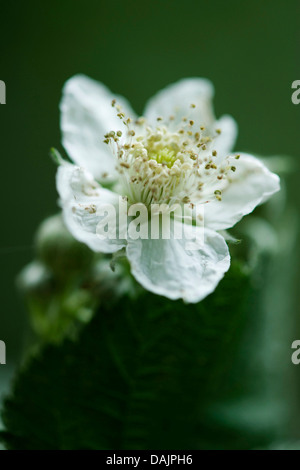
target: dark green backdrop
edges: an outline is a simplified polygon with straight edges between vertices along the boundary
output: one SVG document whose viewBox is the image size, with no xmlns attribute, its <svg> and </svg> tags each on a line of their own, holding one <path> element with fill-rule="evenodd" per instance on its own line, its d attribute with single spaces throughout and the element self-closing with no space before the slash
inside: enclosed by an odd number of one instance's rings
<svg viewBox="0 0 300 470">
<path fill-rule="evenodd" d="M 7 83 L 7 104 L 0 107 L 1 196 L 1 242 L 0 246 L 1 280 L 0 339 L 6 341 L 8 366 L 0 370 L 0 381 L 20 352 L 26 320 L 25 310 L 15 288 L 15 275 L 34 257 L 33 236 L 38 225 L 47 216 L 56 211 L 55 168 L 47 154 L 51 146 L 59 147 L 60 139 L 58 106 L 62 87 L 66 79 L 80 71 L 107 84 L 111 89 L 128 97 L 137 111 L 141 112 L 148 97 L 169 83 L 184 77 L 201 76 L 210 78 L 216 86 L 215 114 L 230 113 L 237 119 L 240 131 L 237 148 L 264 155 L 283 154 L 300 158 L 299 134 L 300 107 L 291 103 L 291 82 L 300 78 L 299 39 L 300 4 L 298 0 L 204 1 L 162 1 L 136 2 L 53 0 L 47 3 L 27 1 L 2 2 L 0 8 L 0 78 Z M 298 181 L 294 178 L 294 200 L 299 200 Z"/>
</svg>

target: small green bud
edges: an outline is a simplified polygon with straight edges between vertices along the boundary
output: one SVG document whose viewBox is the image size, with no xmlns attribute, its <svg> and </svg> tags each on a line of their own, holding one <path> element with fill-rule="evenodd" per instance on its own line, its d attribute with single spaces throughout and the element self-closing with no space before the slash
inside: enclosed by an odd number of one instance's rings
<svg viewBox="0 0 300 470">
<path fill-rule="evenodd" d="M 93 255 L 92 251 L 85 245 L 75 240 L 66 227 L 60 214 L 47 218 L 40 226 L 36 235 L 36 244 L 38 257 L 57 275 L 61 275 L 65 276 L 67 273 L 81 270 L 89 265 L 92 259 Z"/>
</svg>

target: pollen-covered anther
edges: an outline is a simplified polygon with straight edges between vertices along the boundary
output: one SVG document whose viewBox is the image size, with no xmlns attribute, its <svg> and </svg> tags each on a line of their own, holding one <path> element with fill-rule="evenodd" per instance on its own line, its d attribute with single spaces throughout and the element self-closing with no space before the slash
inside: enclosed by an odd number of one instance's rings
<svg viewBox="0 0 300 470">
<path fill-rule="evenodd" d="M 129 163 L 125 162 L 121 162 L 120 165 L 120 166 L 129 169 L 127 168 L 131 168 L 130 167 Z"/>
<path fill-rule="evenodd" d="M 108 132 L 108 133 L 104 135 L 104 137 L 110 139 L 110 138 L 114 138 L 115 136 L 115 132 L 113 131 L 112 131 Z"/>
<path fill-rule="evenodd" d="M 97 209 L 96 205 L 92 204 L 89 206 L 85 207 L 85 210 L 91 214 L 92 214 L 96 213 Z"/>
<path fill-rule="evenodd" d="M 219 190 L 215 190 L 214 193 L 215 196 L 218 201 L 221 201 L 222 199 L 221 194 L 222 196 L 222 192 Z"/>
</svg>

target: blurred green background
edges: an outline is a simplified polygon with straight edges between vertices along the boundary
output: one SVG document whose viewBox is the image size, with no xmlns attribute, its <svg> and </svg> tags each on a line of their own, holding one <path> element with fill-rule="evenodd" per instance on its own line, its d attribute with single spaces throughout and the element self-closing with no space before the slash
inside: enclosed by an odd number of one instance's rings
<svg viewBox="0 0 300 470">
<path fill-rule="evenodd" d="M 40 222 L 47 216 L 57 212 L 57 196 L 55 186 L 55 168 L 48 155 L 51 145 L 60 148 L 59 114 L 58 107 L 63 83 L 72 75 L 81 72 L 101 81 L 114 91 L 127 96 L 136 110 L 141 113 L 145 102 L 151 95 L 166 85 L 184 77 L 198 76 L 212 79 L 216 89 L 215 108 L 217 117 L 226 112 L 232 114 L 238 122 L 240 131 L 236 149 L 264 155 L 292 155 L 298 161 L 300 154 L 299 133 L 300 107 L 291 103 L 291 83 L 300 77 L 299 46 L 299 29 L 300 5 L 298 0 L 206 1 L 172 0 L 144 2 L 51 0 L 48 4 L 30 1 L 1 2 L 1 30 L 0 79 L 5 81 L 7 88 L 7 104 L 0 107 L 0 149 L 3 164 L 1 174 L 2 207 L 0 256 L 1 264 L 1 291 L 0 338 L 7 344 L 7 366 L 0 366 L 0 384 L 4 384 L 22 349 L 26 318 L 25 307 L 15 288 L 15 276 L 34 256 L 33 236 Z M 300 200 L 297 177 L 292 179 L 291 196 L 298 205 Z M 290 345 L 287 343 L 287 360 L 290 360 Z M 300 339 L 300 328 L 295 333 L 295 339 Z"/>
</svg>

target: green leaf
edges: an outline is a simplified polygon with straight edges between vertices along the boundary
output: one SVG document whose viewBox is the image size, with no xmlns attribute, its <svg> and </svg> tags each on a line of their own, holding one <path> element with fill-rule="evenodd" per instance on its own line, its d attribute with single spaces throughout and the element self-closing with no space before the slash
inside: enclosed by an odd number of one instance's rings
<svg viewBox="0 0 300 470">
<path fill-rule="evenodd" d="M 60 345 L 47 346 L 37 355 L 29 360 L 17 378 L 12 394 L 6 401 L 3 412 L 4 429 L 2 439 L 8 449 L 187 449 L 208 448 L 216 446 L 241 447 L 246 443 L 239 438 L 240 430 L 229 430 L 223 425 L 212 422 L 207 412 L 214 403 L 221 400 L 242 336 L 245 323 L 249 290 L 249 278 L 236 263 L 231 269 L 214 293 L 198 305 L 186 305 L 179 301 L 174 302 L 146 292 L 134 301 L 125 297 L 111 308 L 102 306 L 89 325 L 84 328 L 76 341 L 66 340 Z M 248 446 L 263 445 L 260 436 L 244 436 Z"/>
</svg>

